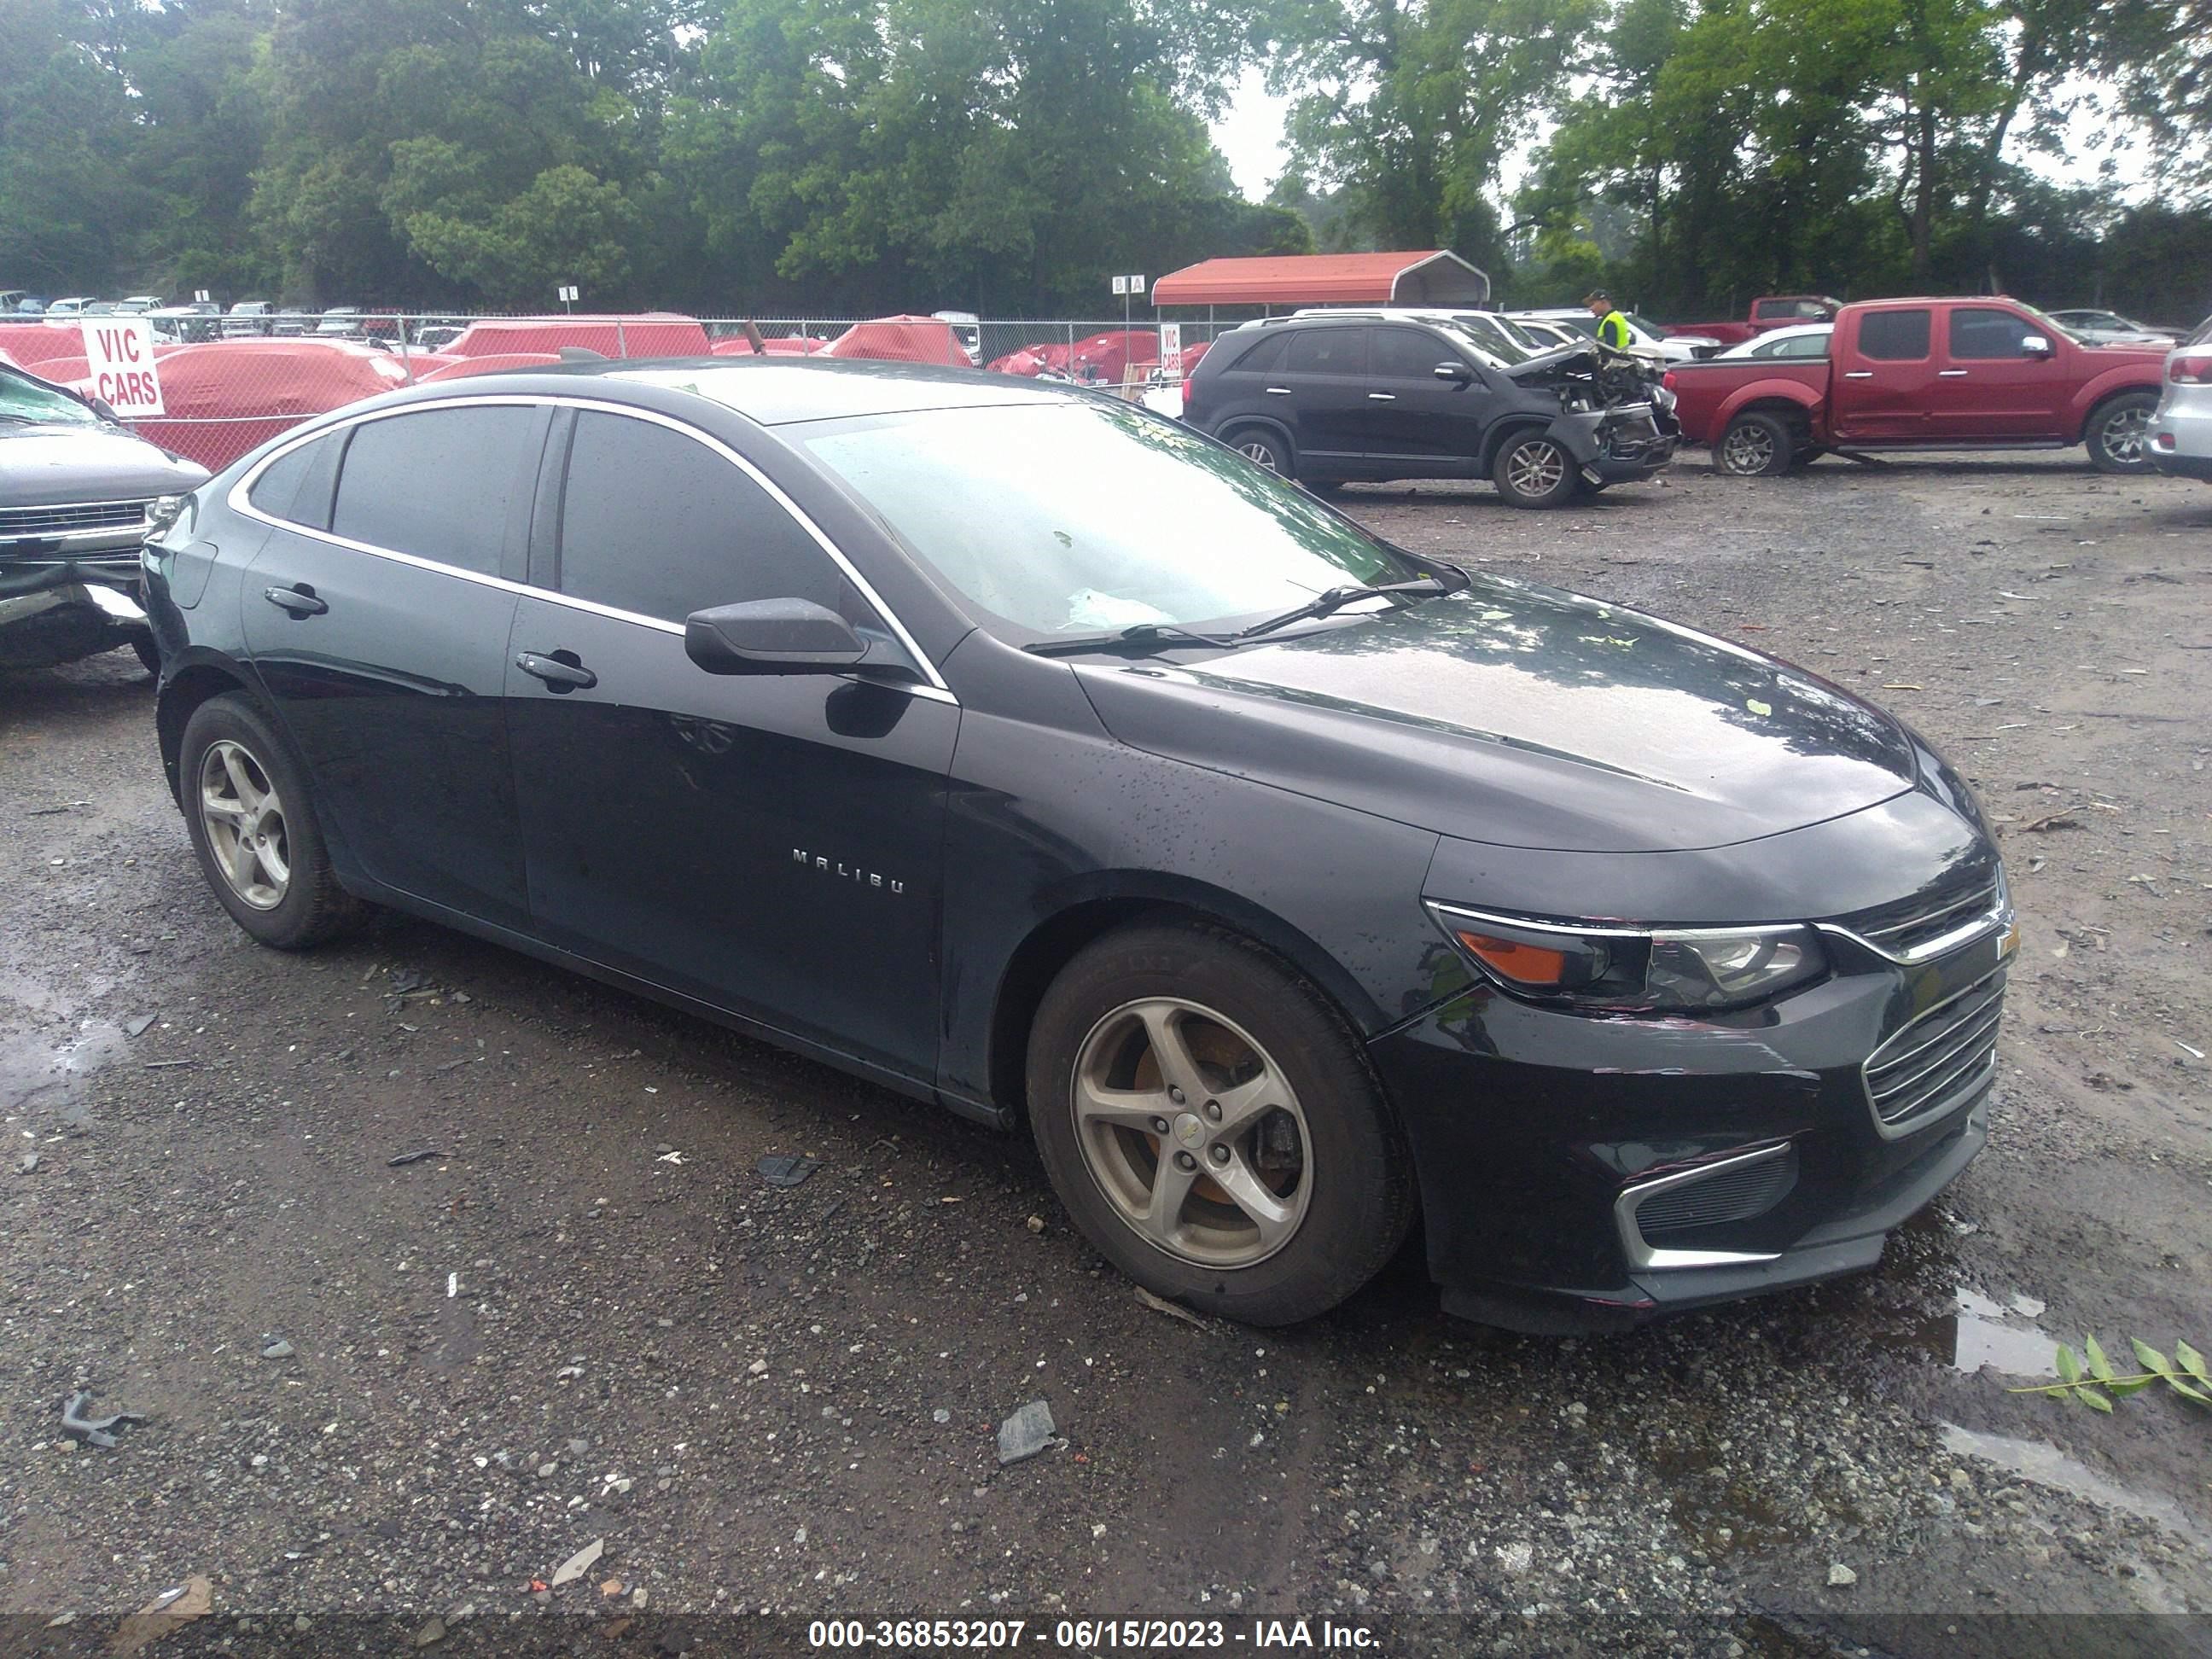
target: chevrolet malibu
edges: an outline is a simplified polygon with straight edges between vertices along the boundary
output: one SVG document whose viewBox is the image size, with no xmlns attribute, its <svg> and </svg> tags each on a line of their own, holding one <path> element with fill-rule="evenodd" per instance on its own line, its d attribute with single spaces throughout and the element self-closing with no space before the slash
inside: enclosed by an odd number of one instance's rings
<svg viewBox="0 0 2212 1659">
<path fill-rule="evenodd" d="M 143 553 L 161 659 L 160 750 L 213 896 L 253 939 L 288 950 L 329 938 L 368 902 L 407 910 L 733 1026 L 967 1116 L 1030 1133 L 1072 1220 L 1102 1252 L 1154 1292 L 1259 1325 L 1307 1319 L 1350 1297 L 1419 1229 L 1450 1310 L 1528 1330 L 1599 1328 L 1863 1268 L 1983 1146 L 2012 925 L 1998 855 L 1961 779 L 1894 718 L 1785 663 L 1632 611 L 1401 550 L 1231 450 L 1137 407 L 1074 389 L 902 364 L 727 361 L 587 364 L 404 390 L 316 419 L 231 466 L 186 500 Z"/>
</svg>

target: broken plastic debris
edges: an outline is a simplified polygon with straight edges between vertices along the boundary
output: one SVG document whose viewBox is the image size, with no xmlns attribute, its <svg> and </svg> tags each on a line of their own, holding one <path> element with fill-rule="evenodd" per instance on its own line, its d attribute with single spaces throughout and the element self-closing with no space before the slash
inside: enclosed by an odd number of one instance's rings
<svg viewBox="0 0 2212 1659">
<path fill-rule="evenodd" d="M 1037 1399 L 1023 1406 L 1000 1425 L 997 1437 L 997 1459 L 1002 1466 L 1022 1461 L 1042 1452 L 1049 1445 L 1057 1430 L 1048 1402 Z"/>
<path fill-rule="evenodd" d="M 550 1580 L 550 1586 L 556 1588 L 578 1578 L 600 1559 L 604 1550 L 604 1539 L 599 1539 L 578 1551 L 556 1570 Z"/>
<path fill-rule="evenodd" d="M 441 1155 L 437 1149 L 422 1149 L 395 1156 L 387 1160 L 387 1167 L 398 1168 L 433 1158 Z"/>
<path fill-rule="evenodd" d="M 152 1026 L 158 1016 L 156 1012 L 149 1012 L 136 1017 L 126 1022 L 124 1027 L 126 1036 L 134 1039 L 141 1036 Z"/>
<path fill-rule="evenodd" d="M 818 1166 L 816 1160 L 802 1155 L 772 1154 L 762 1158 L 757 1164 L 757 1171 L 763 1180 L 774 1186 L 787 1188 L 795 1188 L 803 1183 Z"/>
<path fill-rule="evenodd" d="M 106 1431 L 123 1423 L 143 1423 L 148 1419 L 139 1414 L 122 1411 L 100 1419 L 88 1419 L 79 1414 L 93 1398 L 88 1391 L 79 1390 L 72 1394 L 64 1406 L 61 1427 L 65 1435 L 100 1448 L 112 1449 L 118 1444 L 114 1437 Z"/>
</svg>

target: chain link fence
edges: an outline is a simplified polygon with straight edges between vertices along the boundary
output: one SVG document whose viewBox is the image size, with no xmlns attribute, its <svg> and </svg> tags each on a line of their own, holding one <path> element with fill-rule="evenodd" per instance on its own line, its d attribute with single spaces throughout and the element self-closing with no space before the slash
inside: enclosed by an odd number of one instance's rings
<svg viewBox="0 0 2212 1659">
<path fill-rule="evenodd" d="M 144 436 L 214 470 L 309 417 L 400 386 L 549 365 L 581 352 L 618 360 L 753 356 L 756 338 L 769 355 L 848 356 L 942 364 L 1079 381 L 1137 397 L 1148 389 L 1177 386 L 1203 346 L 1236 321 L 1170 323 L 1165 356 L 1160 323 L 1138 319 L 966 319 L 814 316 L 696 318 L 672 314 L 405 313 L 368 311 L 151 317 L 165 414 L 128 422 Z M 47 380 L 88 392 L 82 335 L 76 323 L 10 323 L 0 329 L 0 357 Z"/>
</svg>

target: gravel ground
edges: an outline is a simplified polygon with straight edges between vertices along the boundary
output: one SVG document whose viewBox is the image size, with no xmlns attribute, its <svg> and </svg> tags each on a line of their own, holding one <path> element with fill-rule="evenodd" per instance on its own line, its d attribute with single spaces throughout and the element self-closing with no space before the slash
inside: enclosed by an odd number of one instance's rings
<svg viewBox="0 0 2212 1659">
<path fill-rule="evenodd" d="M 250 946 L 206 894 L 159 775 L 149 684 L 127 653 L 0 683 L 0 1651 L 36 1650 L 204 1575 L 216 1611 L 167 1638 L 161 1654 L 285 1639 L 356 1613 L 470 1631 L 519 1611 L 531 1627 L 623 1638 L 623 1620 L 731 1608 L 821 1614 L 1253 1616 L 1389 1620 L 1391 1651 L 1893 1652 L 2200 1650 L 2212 1604 L 2207 1413 L 2147 1393 L 2108 1416 L 2005 1390 L 2045 1370 L 2052 1337 L 2212 1341 L 2206 841 L 2212 490 L 2178 482 L 2108 480 L 2062 458 L 1819 466 L 1785 480 L 1727 481 L 1691 458 L 1666 479 L 1557 514 L 1515 514 L 1474 486 L 1347 490 L 1346 507 L 1407 544 L 1651 608 L 1790 657 L 1898 709 L 1962 765 L 2002 829 L 2024 920 L 1990 1148 L 1869 1275 L 1597 1340 L 1526 1340 L 1446 1320 L 1410 1255 L 1340 1314 L 1289 1333 L 1198 1324 L 1149 1309 L 1068 1230 L 1028 1146 L 471 939 L 390 915 L 346 945 L 295 958 Z M 106 1451 L 64 1439 L 59 1409 L 75 1388 L 146 1417 Z M 998 1423 L 1041 1397 L 1059 1428 L 1043 1456 L 999 1468 Z M 770 1152 L 819 1160 L 805 1185 L 780 1191 L 754 1172 Z M 532 1592 L 595 1539 L 605 1553 L 576 1581 Z"/>
</svg>

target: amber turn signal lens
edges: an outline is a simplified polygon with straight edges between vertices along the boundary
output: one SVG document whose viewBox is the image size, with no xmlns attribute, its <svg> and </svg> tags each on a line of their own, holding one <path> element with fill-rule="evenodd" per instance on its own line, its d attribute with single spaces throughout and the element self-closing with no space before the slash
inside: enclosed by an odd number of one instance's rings
<svg viewBox="0 0 2212 1659">
<path fill-rule="evenodd" d="M 1564 982 L 1568 958 L 1564 952 L 1476 933 L 1458 932 L 1459 942 L 1486 966 L 1512 983 L 1529 987 L 1558 987 Z"/>
</svg>

